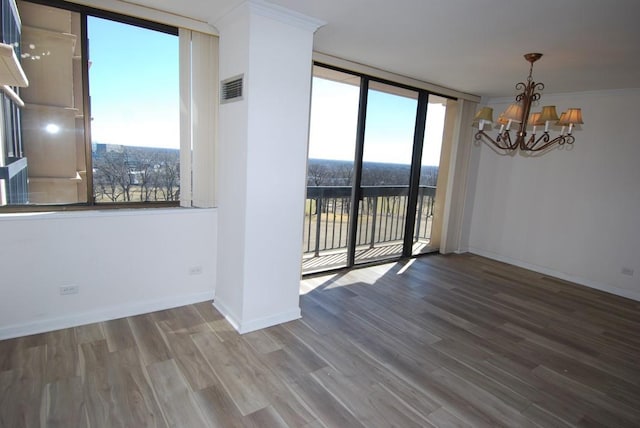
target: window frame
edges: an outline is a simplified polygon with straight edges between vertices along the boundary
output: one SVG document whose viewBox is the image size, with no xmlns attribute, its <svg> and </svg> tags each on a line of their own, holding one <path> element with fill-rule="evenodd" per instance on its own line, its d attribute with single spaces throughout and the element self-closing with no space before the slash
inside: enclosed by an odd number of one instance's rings
<svg viewBox="0 0 640 428">
<path fill-rule="evenodd" d="M 93 162 L 91 132 L 91 116 L 89 70 L 89 44 L 87 23 L 90 16 L 130 25 L 179 37 L 179 28 L 175 26 L 83 5 L 62 0 L 21 0 L 25 2 L 61 9 L 80 14 L 81 26 L 80 30 L 81 48 L 81 76 L 82 82 L 84 142 L 86 171 L 87 202 L 60 204 L 17 204 L 0 206 L 0 214 L 5 213 L 36 212 L 129 209 L 159 208 L 180 207 L 180 200 L 170 201 L 141 201 L 119 202 L 96 202 L 94 197 Z"/>
</svg>

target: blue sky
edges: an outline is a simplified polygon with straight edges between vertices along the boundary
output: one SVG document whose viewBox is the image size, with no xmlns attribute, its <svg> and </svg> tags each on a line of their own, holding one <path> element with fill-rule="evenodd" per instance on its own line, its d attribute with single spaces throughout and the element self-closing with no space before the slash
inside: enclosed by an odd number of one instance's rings
<svg viewBox="0 0 640 428">
<path fill-rule="evenodd" d="M 129 25 L 93 17 L 88 17 L 88 28 L 91 66 L 89 70 L 92 116 L 92 140 L 99 143 L 179 148 L 179 100 L 178 37 Z"/>
<path fill-rule="evenodd" d="M 358 109 L 359 87 L 320 78 L 314 78 L 311 111 L 309 158 L 353 161 L 354 157 Z M 367 126 L 365 133 L 364 161 L 405 164 L 409 164 L 411 160 L 417 101 L 411 98 L 371 90 L 368 97 Z M 429 103 L 428 110 L 422 165 L 438 165 L 439 161 L 445 110 L 444 106 L 438 103 Z"/>
</svg>

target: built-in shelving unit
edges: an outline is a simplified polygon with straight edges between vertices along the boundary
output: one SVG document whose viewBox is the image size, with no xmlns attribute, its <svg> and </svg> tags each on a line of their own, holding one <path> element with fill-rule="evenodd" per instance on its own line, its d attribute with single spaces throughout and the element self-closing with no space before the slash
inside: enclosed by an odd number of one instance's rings
<svg viewBox="0 0 640 428">
<path fill-rule="evenodd" d="M 22 23 L 21 55 L 23 68 L 31 84 L 21 92 L 25 105 L 22 118 L 23 137 L 25 154 L 29 161 L 29 203 L 62 204 L 86 202 L 85 158 L 83 126 L 83 106 L 80 51 L 80 22 L 78 14 L 37 4 L 17 1 Z"/>
</svg>

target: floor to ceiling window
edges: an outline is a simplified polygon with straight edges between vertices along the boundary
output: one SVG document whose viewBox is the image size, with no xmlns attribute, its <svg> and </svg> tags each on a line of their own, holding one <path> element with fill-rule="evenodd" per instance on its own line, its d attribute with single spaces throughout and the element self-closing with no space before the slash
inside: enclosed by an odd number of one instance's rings
<svg viewBox="0 0 640 428">
<path fill-rule="evenodd" d="M 313 81 L 305 221 L 303 272 L 307 273 L 434 251 L 439 247 L 431 231 L 439 224 L 435 208 L 437 181 L 447 99 L 425 91 L 315 64 Z"/>
</svg>

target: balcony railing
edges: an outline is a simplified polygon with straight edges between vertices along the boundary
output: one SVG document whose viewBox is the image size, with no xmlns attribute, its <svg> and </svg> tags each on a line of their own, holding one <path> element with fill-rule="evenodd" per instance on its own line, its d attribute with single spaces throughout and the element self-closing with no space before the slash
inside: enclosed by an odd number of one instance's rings
<svg viewBox="0 0 640 428">
<path fill-rule="evenodd" d="M 349 235 L 351 203 L 351 186 L 308 186 L 305 210 L 305 219 L 304 254 L 318 256 L 322 252 L 347 248 Z M 356 247 L 372 248 L 377 245 L 402 241 L 405 226 L 408 195 L 409 190 L 408 186 L 363 186 L 358 213 L 358 230 L 356 236 Z M 431 230 L 431 222 L 434 206 L 435 186 L 419 186 L 418 199 L 413 241 L 430 240 Z"/>
</svg>

